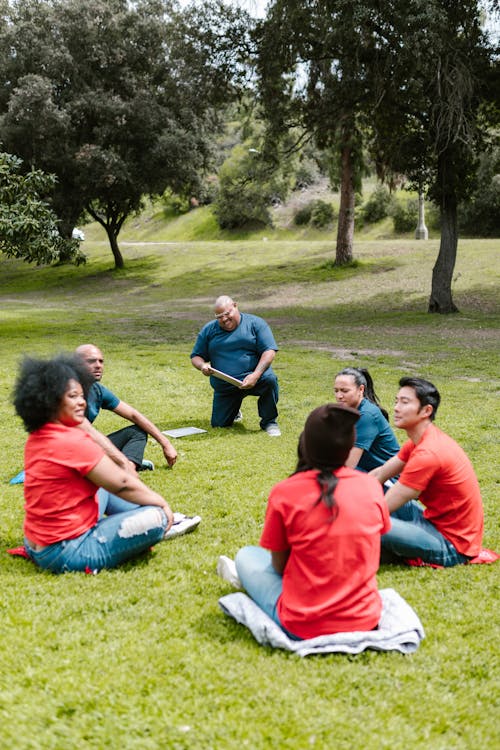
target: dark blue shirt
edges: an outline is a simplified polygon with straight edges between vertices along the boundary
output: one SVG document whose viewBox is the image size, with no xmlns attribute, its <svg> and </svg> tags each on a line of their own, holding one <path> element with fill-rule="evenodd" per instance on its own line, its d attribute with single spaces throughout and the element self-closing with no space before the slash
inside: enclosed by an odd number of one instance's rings
<svg viewBox="0 0 500 750">
<path fill-rule="evenodd" d="M 361 417 L 355 425 L 356 433 L 355 447 L 363 449 L 363 453 L 357 468 L 367 472 L 381 465 L 398 453 L 399 445 L 392 429 L 377 405 L 365 397 L 358 408 L 361 413 Z"/>
<path fill-rule="evenodd" d="M 261 318 L 251 314 L 241 313 L 240 324 L 232 331 L 225 331 L 219 324 L 217 320 L 210 321 L 200 330 L 190 357 L 200 356 L 215 368 L 240 379 L 253 372 L 263 352 L 267 350 L 279 351 L 269 325 Z M 211 385 L 219 389 L 222 385 L 222 381 L 211 377 Z M 266 372 L 272 371 L 270 367 Z"/>
<path fill-rule="evenodd" d="M 85 415 L 91 423 L 95 420 L 99 413 L 100 409 L 113 410 L 117 407 L 121 400 L 113 393 L 99 382 L 95 381 L 92 385 L 89 391 Z"/>
</svg>

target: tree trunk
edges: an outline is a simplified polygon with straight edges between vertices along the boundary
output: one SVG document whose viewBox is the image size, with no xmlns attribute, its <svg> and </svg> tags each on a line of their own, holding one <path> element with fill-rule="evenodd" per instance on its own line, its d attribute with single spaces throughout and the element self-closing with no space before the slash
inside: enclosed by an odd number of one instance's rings
<svg viewBox="0 0 500 750">
<path fill-rule="evenodd" d="M 456 258 L 458 237 L 457 222 L 457 206 L 455 198 L 448 195 L 444 197 L 441 207 L 441 236 L 439 253 L 433 269 L 431 293 L 429 301 L 428 312 L 433 313 L 447 314 L 459 312 L 452 299 L 451 287 Z"/>
<path fill-rule="evenodd" d="M 105 226 L 106 231 L 115 262 L 115 268 L 120 269 L 124 268 L 124 262 L 123 257 L 119 248 L 117 240 L 117 234 L 111 226 Z"/>
<path fill-rule="evenodd" d="M 354 179 L 352 157 L 352 147 L 348 135 L 344 140 L 341 149 L 341 178 L 340 201 L 337 235 L 335 266 L 342 266 L 352 263 L 353 257 L 354 217 L 355 196 Z"/>
</svg>

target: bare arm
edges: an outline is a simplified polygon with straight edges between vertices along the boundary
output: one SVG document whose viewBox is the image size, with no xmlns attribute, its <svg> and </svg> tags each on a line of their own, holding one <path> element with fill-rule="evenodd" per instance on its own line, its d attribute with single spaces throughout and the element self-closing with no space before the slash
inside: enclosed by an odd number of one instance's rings
<svg viewBox="0 0 500 750">
<path fill-rule="evenodd" d="M 118 405 L 113 411 L 122 417 L 135 424 L 156 440 L 162 448 L 165 457 L 169 466 L 173 466 L 177 458 L 177 451 L 166 437 L 147 417 L 125 402 L 120 401 Z"/>
<path fill-rule="evenodd" d="M 275 570 L 278 574 L 282 576 L 291 550 L 286 550 L 284 551 L 271 551 L 272 565 Z"/>
<path fill-rule="evenodd" d="M 356 468 L 360 461 L 364 451 L 363 449 L 355 446 L 351 449 L 345 464 L 346 466 L 352 468 Z"/>
<path fill-rule="evenodd" d="M 272 363 L 276 354 L 275 350 L 270 349 L 263 352 L 255 368 L 254 372 L 246 376 L 243 381 L 241 389 L 253 388 L 261 376 L 268 368 Z"/>
<path fill-rule="evenodd" d="M 93 469 L 86 475 L 95 485 L 101 487 L 123 499 L 141 506 L 145 505 L 160 507 L 166 514 L 169 520 L 168 528 L 172 524 L 173 516 L 169 505 L 163 497 L 143 483 L 135 472 L 125 471 L 117 466 L 108 456 L 103 456 Z"/>
<path fill-rule="evenodd" d="M 199 370 L 206 376 L 210 376 L 211 370 L 210 363 L 205 361 L 201 356 L 197 355 L 191 358 L 191 362 L 194 367 Z"/>
<path fill-rule="evenodd" d="M 390 513 L 396 510 L 402 506 L 407 502 L 418 497 L 420 491 L 406 486 L 402 484 L 398 481 L 389 489 L 385 495 L 385 499 Z"/>
<path fill-rule="evenodd" d="M 400 474 L 406 464 L 397 457 L 399 456 L 394 456 L 385 463 L 385 464 L 370 471 L 369 474 L 373 476 L 383 485 L 385 481 Z"/>
<path fill-rule="evenodd" d="M 78 427 L 88 433 L 95 443 L 104 450 L 105 454 L 118 466 L 124 470 L 136 473 L 136 468 L 134 463 L 128 460 L 126 456 L 103 434 L 96 430 L 90 422 L 86 418 Z"/>
</svg>

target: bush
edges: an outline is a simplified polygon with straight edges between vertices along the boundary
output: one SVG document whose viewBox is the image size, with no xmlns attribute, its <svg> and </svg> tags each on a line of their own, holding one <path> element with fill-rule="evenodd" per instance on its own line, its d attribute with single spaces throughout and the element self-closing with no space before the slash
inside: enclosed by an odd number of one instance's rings
<svg viewBox="0 0 500 750">
<path fill-rule="evenodd" d="M 305 225 L 309 223 L 311 219 L 312 209 L 312 201 L 301 208 L 295 213 L 294 218 L 294 222 L 297 226 L 301 226 Z"/>
<path fill-rule="evenodd" d="M 391 197 L 389 191 L 384 186 L 379 185 L 367 200 L 362 209 L 362 217 L 365 222 L 370 223 L 374 223 L 383 219 L 389 214 L 389 210 L 391 203 Z"/>
<path fill-rule="evenodd" d="M 265 154 L 254 148 L 250 148 L 243 144 L 238 144 L 232 151 L 219 170 L 219 189 L 214 205 L 214 211 L 219 227 L 224 229 L 251 228 L 267 226 L 272 227 L 273 223 L 269 206 L 277 207 L 285 199 L 290 187 L 290 181 L 288 171 L 289 165 L 286 160 L 278 165 L 266 159 Z"/>
<path fill-rule="evenodd" d="M 315 162 L 306 158 L 301 160 L 295 172 L 294 181 L 294 190 L 305 188 L 317 182 L 320 175 L 319 170 Z"/>
<path fill-rule="evenodd" d="M 294 223 L 300 227 L 309 223 L 316 228 L 323 228 L 329 225 L 334 221 L 335 217 L 333 206 L 329 203 L 320 199 L 315 199 L 302 207 L 294 214 Z"/>
<path fill-rule="evenodd" d="M 497 147 L 488 152 L 481 155 L 478 172 L 478 187 L 469 200 L 460 204 L 458 216 L 460 230 L 472 236 L 488 237 L 500 237 L 500 148 Z"/>
<path fill-rule="evenodd" d="M 400 233 L 408 232 L 416 229 L 418 221 L 418 199 L 410 198 L 405 201 L 394 201 L 390 211 L 392 218 L 395 232 Z"/>
<path fill-rule="evenodd" d="M 320 199 L 313 202 L 310 223 L 316 228 L 323 228 L 333 223 L 335 217 L 334 210 L 332 205 Z"/>
</svg>

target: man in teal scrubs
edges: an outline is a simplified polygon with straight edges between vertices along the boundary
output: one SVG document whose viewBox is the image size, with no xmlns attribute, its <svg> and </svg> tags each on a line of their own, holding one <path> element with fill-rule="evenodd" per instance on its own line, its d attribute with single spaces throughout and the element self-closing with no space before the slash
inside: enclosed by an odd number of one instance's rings
<svg viewBox="0 0 500 750">
<path fill-rule="evenodd" d="M 243 398 L 249 395 L 257 396 L 261 429 L 274 438 L 281 434 L 277 421 L 277 406 L 279 391 L 277 378 L 271 366 L 278 348 L 269 325 L 260 317 L 239 311 L 237 304 L 228 295 L 222 295 L 215 301 L 215 320 L 208 322 L 200 331 L 191 354 L 191 361 L 194 367 L 210 378 L 210 382 L 214 391 L 211 423 L 213 427 L 229 427 L 237 419 Z M 214 376 L 212 367 L 242 381 L 242 386 L 236 386 Z"/>
</svg>

